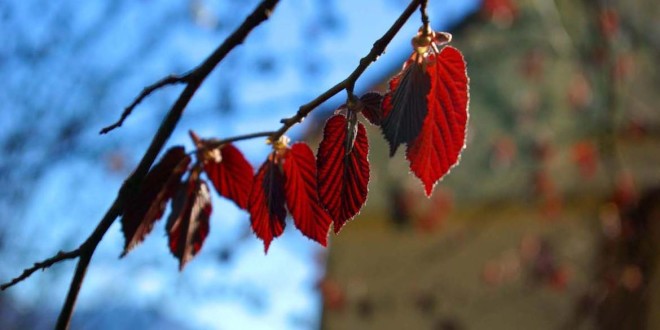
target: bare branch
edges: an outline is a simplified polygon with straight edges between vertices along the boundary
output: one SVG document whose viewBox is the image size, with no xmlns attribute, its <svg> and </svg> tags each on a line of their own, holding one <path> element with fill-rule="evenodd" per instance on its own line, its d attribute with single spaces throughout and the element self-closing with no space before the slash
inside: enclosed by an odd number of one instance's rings
<svg viewBox="0 0 660 330">
<path fill-rule="evenodd" d="M 295 115 L 289 118 L 285 118 L 280 121 L 282 125 L 277 131 L 269 132 L 262 132 L 237 136 L 228 138 L 221 140 L 207 140 L 204 149 L 211 149 L 216 148 L 226 143 L 262 137 L 269 137 L 271 141 L 276 141 L 283 135 L 293 126 L 303 121 L 313 110 L 326 101 L 343 90 L 347 90 L 348 94 L 352 96 L 355 83 L 368 67 L 369 65 L 377 60 L 379 56 L 383 54 L 387 46 L 414 12 L 418 6 L 422 6 L 429 0 L 413 0 L 383 36 L 374 43 L 372 48 L 368 54 L 360 60 L 359 64 L 349 76 L 326 91 L 308 103 L 301 106 Z"/>
<path fill-rule="evenodd" d="M 276 133 L 273 131 L 266 131 L 264 132 L 259 132 L 235 136 L 223 139 L 222 140 L 212 139 L 205 140 L 206 144 L 205 143 L 204 149 L 209 150 L 219 147 L 224 144 L 229 143 L 245 140 L 262 137 L 268 137 Z"/>
<path fill-rule="evenodd" d="M 79 292 L 92 256 L 97 246 L 113 222 L 121 213 L 122 208 L 121 203 L 122 197 L 125 193 L 125 189 L 127 180 L 119 193 L 119 195 L 107 212 L 94 231 L 79 248 L 79 260 L 64 304 L 58 318 L 56 328 L 61 330 L 68 329 L 70 324 L 71 319 L 77 298 Z"/>
<path fill-rule="evenodd" d="M 142 91 L 129 106 L 125 108 L 119 120 L 116 122 L 102 129 L 98 134 L 105 134 L 111 131 L 116 128 L 120 127 L 128 116 L 132 113 L 133 109 L 138 105 L 148 96 L 155 91 L 166 86 L 180 83 L 184 83 L 188 80 L 188 75 L 181 76 L 175 75 L 170 75 L 160 80 L 155 83 L 144 88 Z"/>
<path fill-rule="evenodd" d="M 374 43 L 372 48 L 368 54 L 360 60 L 359 64 L 351 74 L 346 79 L 332 87 L 307 104 L 301 106 L 295 115 L 281 120 L 282 127 L 270 136 L 271 141 L 276 141 L 293 126 L 298 123 L 302 122 L 305 117 L 321 104 L 340 92 L 345 89 L 349 95 L 352 95 L 355 83 L 368 67 L 371 63 L 376 61 L 379 56 L 383 54 L 387 46 L 414 12 L 418 6 L 425 2 L 425 0 L 413 0 L 383 36 Z"/>
<path fill-rule="evenodd" d="M 57 263 L 61 261 L 76 258 L 80 256 L 80 249 L 76 249 L 68 252 L 60 251 L 54 256 L 50 258 L 44 260 L 40 262 L 36 262 L 33 266 L 24 270 L 22 274 L 8 282 L 0 285 L 0 290 L 4 291 L 8 288 L 26 279 L 39 269 L 44 270 Z"/>
</svg>

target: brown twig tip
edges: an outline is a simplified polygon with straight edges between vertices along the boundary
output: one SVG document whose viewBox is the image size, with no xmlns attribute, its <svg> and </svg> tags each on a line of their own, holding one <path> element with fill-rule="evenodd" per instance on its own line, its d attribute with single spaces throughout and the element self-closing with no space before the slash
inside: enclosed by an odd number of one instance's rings
<svg viewBox="0 0 660 330">
<path fill-rule="evenodd" d="M 135 107 L 141 103 L 144 99 L 157 90 L 162 88 L 166 86 L 181 83 L 187 83 L 189 78 L 190 74 L 187 74 L 182 76 L 176 75 L 170 75 L 160 80 L 155 83 L 144 88 L 141 92 L 128 107 L 125 108 L 119 120 L 116 122 L 102 129 L 98 134 L 106 134 L 111 131 L 121 126 L 125 120 L 132 112 Z"/>
<path fill-rule="evenodd" d="M 421 3 L 420 7 L 420 11 L 422 23 L 425 31 L 428 31 L 430 28 L 430 22 L 429 17 L 427 11 L 428 0 L 423 0 Z"/>
<path fill-rule="evenodd" d="M 39 269 L 44 270 L 57 263 L 64 260 L 76 258 L 80 256 L 80 251 L 81 250 L 77 249 L 72 251 L 67 252 L 61 251 L 54 256 L 45 260 L 40 262 L 36 262 L 33 266 L 24 270 L 22 274 L 8 282 L 0 285 L 0 290 L 4 291 L 10 287 L 26 279 Z"/>
</svg>

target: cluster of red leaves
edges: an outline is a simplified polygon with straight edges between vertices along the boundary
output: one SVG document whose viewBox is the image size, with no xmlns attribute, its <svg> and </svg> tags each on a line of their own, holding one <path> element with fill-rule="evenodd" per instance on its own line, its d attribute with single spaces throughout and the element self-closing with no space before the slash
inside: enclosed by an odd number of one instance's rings
<svg viewBox="0 0 660 330">
<path fill-rule="evenodd" d="M 400 144 L 407 144 L 406 157 L 409 161 L 410 169 L 424 184 L 426 195 L 430 196 L 436 183 L 458 162 L 459 156 L 465 145 L 466 131 L 468 116 L 468 81 L 465 62 L 460 51 L 450 46 L 443 46 L 452 39 L 448 34 L 431 33 L 432 38 L 428 44 L 414 40 L 413 44 L 420 44 L 405 64 L 401 72 L 390 81 L 390 90 L 385 96 L 381 107 L 383 118 L 381 126 L 383 134 L 390 146 L 390 155 L 393 156 Z M 426 37 L 420 33 L 419 38 Z"/>
<path fill-rule="evenodd" d="M 358 121 L 357 114 L 361 112 L 369 122 L 381 127 L 393 155 L 399 145 L 405 143 L 411 170 L 424 183 L 426 195 L 430 196 L 436 182 L 455 165 L 464 146 L 467 117 L 468 81 L 463 57 L 457 49 L 444 45 L 451 39 L 448 34 L 430 32 L 416 36 L 415 51 L 400 73 L 390 81 L 390 90 L 384 97 L 377 93 L 368 93 L 341 107 L 327 120 L 317 154 L 305 143 L 296 143 L 289 147 L 285 137 L 273 142 L 273 149 L 256 174 L 239 149 L 228 143 L 217 147 L 190 133 L 197 149 L 195 164 L 182 147 L 171 147 L 147 175 L 139 190 L 125 199 L 122 226 L 126 241 L 122 257 L 142 241 L 151 231 L 155 222 L 162 217 L 167 203 L 171 201 L 171 212 L 166 225 L 171 253 L 178 258 L 181 269 L 199 252 L 209 232 L 212 207 L 208 184 L 200 177 L 204 172 L 218 193 L 249 213 L 252 230 L 264 243 L 266 253 L 273 239 L 281 235 L 286 225 L 287 209 L 298 231 L 309 238 L 326 247 L 331 224 L 336 234 L 350 220 L 357 215 L 367 199 L 370 171 L 368 158 L 369 146 L 365 126 Z"/>
<path fill-rule="evenodd" d="M 255 174 L 252 167 L 239 150 L 231 144 L 225 144 L 216 149 L 208 148 L 207 143 L 191 133 L 198 150 L 196 163 L 191 167 L 191 157 L 179 146 L 171 148 L 147 175 L 139 191 L 127 198 L 122 219 L 122 227 L 126 241 L 122 257 L 126 254 L 150 233 L 155 222 L 162 217 L 167 203 L 171 201 L 171 212 L 166 226 L 171 254 L 179 259 L 181 269 L 199 252 L 210 229 L 209 220 L 212 208 L 208 184 L 199 176 L 204 172 L 219 194 L 232 201 L 240 208 L 249 212 L 252 228 L 256 235 L 263 240 L 267 252 L 272 240 L 283 233 L 286 223 L 287 209 L 296 227 L 306 236 L 326 247 L 330 225 L 334 222 L 335 232 L 358 213 L 366 200 L 369 177 L 368 146 L 366 128 L 355 120 L 350 128 L 345 114 L 336 114 L 328 120 L 324 133 L 324 139 L 319 148 L 317 158 L 307 144 L 297 143 L 290 147 L 283 143 L 275 143 L 273 151 Z M 188 178 L 182 181 L 183 174 L 189 172 Z"/>
<path fill-rule="evenodd" d="M 162 217 L 167 203 L 171 201 L 171 210 L 166 227 L 170 251 L 179 261 L 181 269 L 199 252 L 209 232 L 210 226 L 209 221 L 212 209 L 209 187 L 205 180 L 200 178 L 201 171 L 205 172 L 219 194 L 233 201 L 239 207 L 245 209 L 247 204 L 248 196 L 252 183 L 253 171 L 252 167 L 239 150 L 229 143 L 209 152 L 200 152 L 197 156 L 198 162 L 190 167 L 191 157 L 185 153 L 184 148 L 180 146 L 170 148 L 163 157 L 149 172 L 135 195 L 126 197 L 122 221 L 122 228 L 125 238 L 124 256 L 145 238 L 151 232 L 156 221 Z M 191 134 L 199 149 L 205 145 L 195 134 Z M 188 178 L 182 181 L 182 177 L 188 171 Z"/>
<path fill-rule="evenodd" d="M 251 217 L 252 228 L 256 235 L 263 240 L 267 252 L 272 240 L 283 233 L 287 206 L 295 225 L 302 234 L 326 247 L 330 225 L 334 223 L 334 230 L 337 234 L 342 226 L 357 214 L 366 201 L 369 177 L 368 146 L 366 130 L 362 124 L 354 120 L 352 128 L 345 114 L 336 114 L 327 121 L 322 142 L 315 157 L 310 147 L 303 143 L 297 143 L 289 147 L 284 143 L 276 143 L 274 150 L 258 171 L 250 196 L 248 207 Z"/>
<path fill-rule="evenodd" d="M 327 241 L 327 234 L 332 220 L 321 204 L 318 196 L 317 183 L 317 168 L 314 155 L 309 146 L 303 143 L 296 143 L 290 148 L 284 145 L 276 147 L 274 151 L 262 165 L 258 172 L 250 194 L 248 207 L 251 217 L 252 230 L 264 241 L 266 253 L 272 240 L 282 234 L 285 226 L 286 206 L 291 214 L 295 225 L 305 236 L 326 247 Z"/>
</svg>

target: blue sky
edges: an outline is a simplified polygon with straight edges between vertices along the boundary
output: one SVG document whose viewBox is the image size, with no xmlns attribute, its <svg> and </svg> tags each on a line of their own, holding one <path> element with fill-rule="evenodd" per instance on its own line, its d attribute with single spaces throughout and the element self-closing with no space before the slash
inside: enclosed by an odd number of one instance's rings
<svg viewBox="0 0 660 330">
<path fill-rule="evenodd" d="M 200 63 L 254 6 L 238 1 L 173 1 L 157 0 L 102 2 L 66 0 L 57 4 L 35 0 L 12 0 L 0 5 L 1 31 L 16 31 L 5 35 L 0 51 L 5 88 L 0 92 L 0 141 L 17 132 L 29 130 L 41 141 L 10 160 L 28 166 L 43 163 L 45 155 L 54 155 L 31 188 L 18 224 L 9 220 L 10 204 L 1 204 L 2 223 L 11 234 L 5 243 L 14 253 L 4 252 L 0 275 L 3 281 L 17 274 L 21 269 L 62 249 L 73 249 L 91 230 L 111 202 L 124 177 L 138 161 L 158 123 L 180 89 L 171 86 L 146 100 L 121 128 L 104 137 L 96 134 L 103 125 L 113 122 L 142 87 L 170 73 L 182 73 Z M 81 313 L 117 307 L 151 311 L 196 329 L 308 329 L 318 327 L 321 305 L 315 286 L 323 273 L 322 261 L 325 251 L 288 225 L 284 235 L 274 241 L 267 256 L 263 256 L 263 244 L 250 233 L 248 215 L 215 195 L 210 234 L 200 254 L 179 274 L 176 261 L 167 251 L 162 221 L 147 240 L 122 260 L 117 259 L 124 242 L 118 221 L 111 229 L 95 254 L 77 308 Z M 254 31 L 245 43 L 229 55 L 194 97 L 169 145 L 183 144 L 191 148 L 186 132 L 191 128 L 203 137 L 223 137 L 277 128 L 279 119 L 292 115 L 298 107 L 346 77 L 407 5 L 407 1 L 281 1 L 272 18 Z M 75 263 L 68 262 L 27 280 L 9 291 L 19 308 L 57 311 L 64 297 Z M 420 25 L 417 13 L 388 47 L 388 51 L 358 80 L 357 91 L 363 91 L 400 65 L 411 50 L 409 41 Z M 456 23 L 479 4 L 476 0 L 430 1 L 429 10 L 435 29 Z M 55 127 L 70 119 L 83 118 L 71 148 L 63 147 Z M 237 144 L 256 168 L 263 161 L 267 148 L 262 139 Z M 107 160 L 119 154 L 125 165 L 118 170 L 108 170 Z M 294 141 L 304 131 L 304 123 L 289 132 Z M 344 93 L 324 105 L 329 108 L 343 102 Z M 217 262 L 224 251 L 232 251 L 228 261 Z M 98 328 L 118 328 L 118 324 L 93 324 Z"/>
</svg>

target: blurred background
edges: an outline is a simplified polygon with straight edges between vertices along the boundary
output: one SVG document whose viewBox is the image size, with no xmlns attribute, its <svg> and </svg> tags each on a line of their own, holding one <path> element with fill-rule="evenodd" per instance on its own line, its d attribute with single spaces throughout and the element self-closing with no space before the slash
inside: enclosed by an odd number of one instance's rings
<svg viewBox="0 0 660 330">
<path fill-rule="evenodd" d="M 653 1 L 557 0 L 430 0 L 429 11 L 434 29 L 453 32 L 453 45 L 463 51 L 471 80 L 468 142 L 460 162 L 427 199 L 400 152 L 390 160 L 378 128 L 369 127 L 372 172 L 366 208 L 324 249 L 303 237 L 291 224 L 264 257 L 262 243 L 250 232 L 248 215 L 215 195 L 210 234 L 200 254 L 181 273 L 168 251 L 162 221 L 141 246 L 119 261 L 124 240 L 118 222 L 111 228 L 95 254 L 73 318 L 73 329 L 515 329 L 660 329 L 660 280 L 656 267 L 660 252 L 660 100 L 660 8 Z M 146 99 L 120 129 L 100 137 L 99 129 L 113 122 L 143 87 L 170 73 L 183 73 L 200 63 L 252 10 L 258 1 L 182 0 L 58 1 L 12 0 L 0 2 L 0 72 L 3 84 L 0 94 L 0 281 L 6 282 L 36 261 L 75 247 L 90 233 L 141 156 L 181 87 L 167 87 Z M 169 144 L 192 147 L 186 132 L 191 128 L 203 137 L 223 137 L 277 128 L 279 120 L 347 76 L 409 2 L 401 0 L 345 1 L 282 0 L 272 17 L 221 63 L 193 99 Z M 52 328 L 66 293 L 75 263 L 67 260 L 0 294 L 0 321 L 3 329 Z M 357 91 L 385 90 L 387 82 L 411 52 L 410 40 L 421 23 L 416 13 L 380 58 L 359 81 Z M 290 132 L 291 137 L 317 146 L 324 120 L 346 97 L 341 93 Z M 237 144 L 256 168 L 263 160 L 268 147 L 257 139 Z"/>
</svg>

